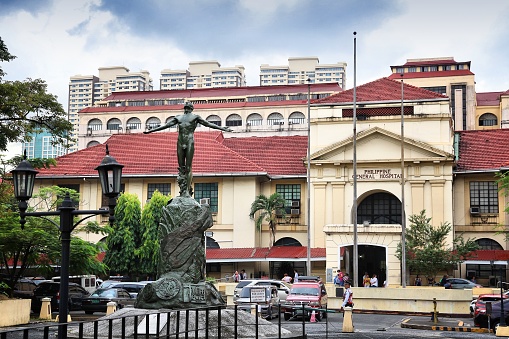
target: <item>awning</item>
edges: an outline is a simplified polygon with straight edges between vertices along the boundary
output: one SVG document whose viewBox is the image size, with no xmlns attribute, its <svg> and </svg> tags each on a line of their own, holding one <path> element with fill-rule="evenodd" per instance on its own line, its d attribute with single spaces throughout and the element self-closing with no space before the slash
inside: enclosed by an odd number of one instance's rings
<svg viewBox="0 0 509 339">
<path fill-rule="evenodd" d="M 509 256 L 509 250 L 478 250 L 470 257 L 463 263 L 470 264 L 485 264 L 504 265 L 508 266 Z"/>
<path fill-rule="evenodd" d="M 283 261 L 307 261 L 307 247 L 301 246 L 275 246 L 271 248 L 215 248 L 206 250 L 207 263 L 247 262 L 260 262 Z M 326 261 L 325 248 L 311 248 L 310 261 Z"/>
</svg>

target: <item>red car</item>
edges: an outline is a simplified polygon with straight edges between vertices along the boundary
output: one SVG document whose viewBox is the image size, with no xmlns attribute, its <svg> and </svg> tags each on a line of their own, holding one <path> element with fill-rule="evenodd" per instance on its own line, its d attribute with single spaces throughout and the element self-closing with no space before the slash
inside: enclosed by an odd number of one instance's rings
<svg viewBox="0 0 509 339">
<path fill-rule="evenodd" d="M 483 294 L 478 297 L 474 307 L 474 311 L 473 314 L 474 318 L 479 314 L 485 314 L 486 312 L 486 302 L 496 302 L 501 300 L 500 294 Z M 503 298 L 506 299 L 508 298 L 508 294 L 503 294 Z"/>
</svg>

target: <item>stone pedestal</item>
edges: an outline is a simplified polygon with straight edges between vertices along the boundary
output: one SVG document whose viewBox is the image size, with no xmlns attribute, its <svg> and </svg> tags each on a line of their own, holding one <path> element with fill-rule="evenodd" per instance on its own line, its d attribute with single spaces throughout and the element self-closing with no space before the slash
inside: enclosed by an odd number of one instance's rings
<svg viewBox="0 0 509 339">
<path fill-rule="evenodd" d="M 117 306 L 116 302 L 108 302 L 107 304 L 107 308 L 106 315 L 112 314 L 112 313 L 116 312 L 117 308 Z"/>
<path fill-rule="evenodd" d="M 208 306 L 220 306 L 226 304 L 222 297 L 213 284 L 204 281 L 205 253 L 204 248 L 204 231 L 213 226 L 212 214 L 208 205 L 201 205 L 192 198 L 179 196 L 171 200 L 169 204 L 163 208 L 162 219 L 160 226 L 160 254 L 159 279 L 152 283 L 147 284 L 138 296 L 135 304 L 135 308 L 152 309 L 158 309 L 162 308 L 175 309 L 190 308 Z"/>
<path fill-rule="evenodd" d="M 354 328 L 352 318 L 352 308 L 350 307 L 344 307 L 344 314 L 342 332 L 345 333 L 352 333 L 354 332 Z"/>
<path fill-rule="evenodd" d="M 52 319 L 51 300 L 50 298 L 43 298 L 42 301 L 42 303 L 40 311 L 40 316 L 39 314 L 40 319 L 50 320 Z"/>
</svg>

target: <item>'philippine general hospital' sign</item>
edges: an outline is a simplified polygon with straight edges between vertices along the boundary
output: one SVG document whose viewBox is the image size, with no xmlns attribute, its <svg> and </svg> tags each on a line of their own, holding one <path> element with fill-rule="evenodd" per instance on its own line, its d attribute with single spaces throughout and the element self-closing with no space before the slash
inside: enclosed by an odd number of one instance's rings
<svg viewBox="0 0 509 339">
<path fill-rule="evenodd" d="M 357 174 L 357 180 L 384 180 L 397 179 L 401 179 L 401 173 L 393 173 L 392 174 L 391 169 L 365 169 L 364 171 L 359 174 Z M 352 177 L 353 179 L 353 174 Z"/>
</svg>

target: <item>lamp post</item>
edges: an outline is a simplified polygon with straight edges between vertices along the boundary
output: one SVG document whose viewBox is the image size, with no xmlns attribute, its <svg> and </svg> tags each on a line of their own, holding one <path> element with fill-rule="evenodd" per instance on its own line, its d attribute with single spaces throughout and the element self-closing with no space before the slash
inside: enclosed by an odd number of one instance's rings
<svg viewBox="0 0 509 339">
<path fill-rule="evenodd" d="M 311 274 L 311 233 L 311 219 L 310 212 L 311 214 L 310 199 L 310 191 L 311 187 L 310 182 L 310 137 L 311 139 L 310 128 L 310 93 L 311 79 L 309 78 L 307 79 L 308 85 L 307 108 L 307 138 L 308 136 L 307 145 L 307 189 L 306 187 L 307 195 L 307 243 L 306 266 L 306 271 L 308 276 L 312 275 Z"/>
<path fill-rule="evenodd" d="M 101 163 L 96 169 L 98 171 L 103 193 L 103 194 L 109 198 L 108 205 L 110 210 L 76 210 L 68 192 L 66 194 L 58 211 L 40 212 L 26 212 L 28 206 L 27 202 L 32 196 L 36 174 L 38 173 L 26 159 L 26 153 L 23 161 L 11 172 L 13 176 L 15 197 L 19 201 L 20 219 L 21 228 L 23 229 L 26 222 L 25 217 L 31 216 L 45 218 L 48 216 L 60 216 L 60 224 L 53 223 L 60 229 L 60 233 L 62 247 L 61 252 L 61 262 L 60 297 L 59 312 L 59 324 L 67 323 L 68 307 L 68 294 L 70 250 L 71 231 L 81 222 L 95 215 L 110 214 L 109 219 L 110 225 L 113 225 L 114 219 L 114 209 L 116 205 L 116 198 L 120 191 L 121 176 L 123 165 L 117 163 L 115 159 L 109 155 L 108 147 L 106 144 L 106 154 Z M 58 339 L 67 339 L 67 325 L 60 325 L 58 328 Z M 81 219 L 73 224 L 73 217 L 80 215 L 90 215 Z"/>
</svg>

